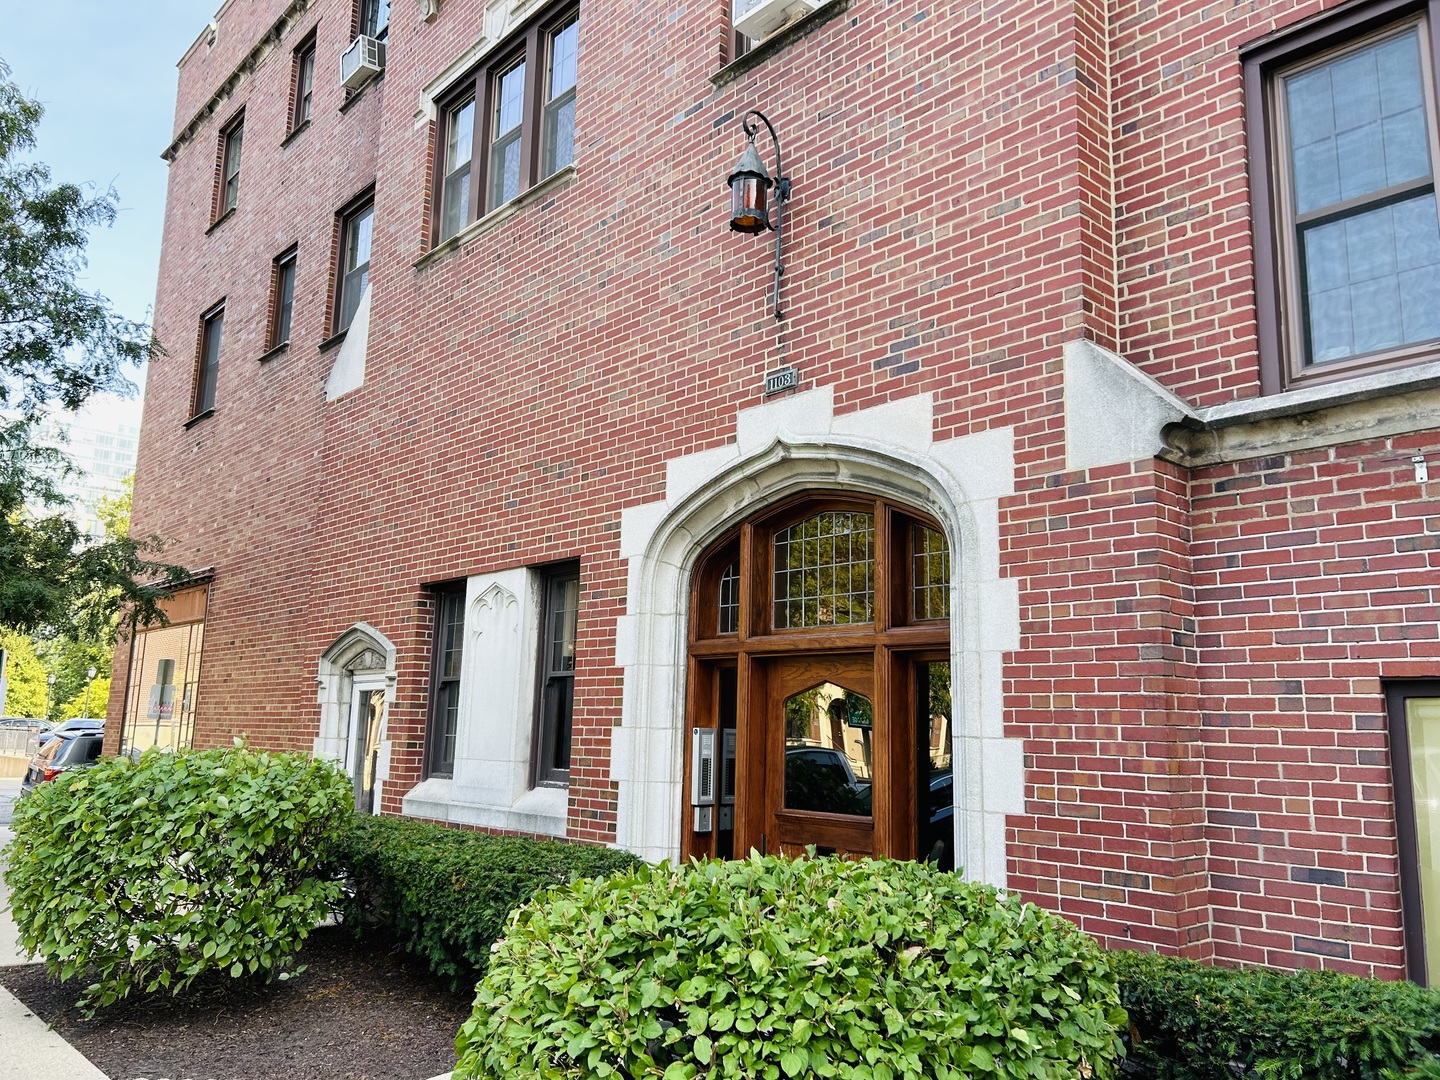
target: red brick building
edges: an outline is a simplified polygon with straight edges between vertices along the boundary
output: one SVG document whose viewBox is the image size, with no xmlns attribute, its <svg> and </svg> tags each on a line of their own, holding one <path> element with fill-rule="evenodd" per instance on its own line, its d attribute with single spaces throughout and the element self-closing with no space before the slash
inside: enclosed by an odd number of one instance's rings
<svg viewBox="0 0 1440 1080">
<path fill-rule="evenodd" d="M 622 846 L 652 858 L 803 848 L 936 858 L 1056 909 L 1103 939 L 1211 958 L 1426 978 L 1440 941 L 1440 488 L 1440 235 L 1435 206 L 1437 13 L 1422 2 L 926 4 L 869 0 L 649 5 L 632 1 L 229 0 L 182 60 L 156 326 L 166 351 L 149 372 L 133 521 L 198 572 L 171 625 L 120 649 L 111 747 L 231 738 L 340 757 L 366 809 Z M 774 233 L 732 233 L 728 185 L 754 108 L 774 123 L 792 196 L 783 205 L 784 273 L 774 317 Z M 762 123 L 754 146 L 772 174 L 776 147 Z"/>
</svg>

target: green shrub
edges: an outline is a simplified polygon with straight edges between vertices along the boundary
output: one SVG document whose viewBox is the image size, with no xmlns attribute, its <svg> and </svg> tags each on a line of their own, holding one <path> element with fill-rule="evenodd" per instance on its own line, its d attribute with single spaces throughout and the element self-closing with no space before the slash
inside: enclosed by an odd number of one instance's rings
<svg viewBox="0 0 1440 1080">
<path fill-rule="evenodd" d="M 1053 1080 L 1114 1077 L 1121 1046 L 1114 1025 L 1125 1023 L 1106 953 L 1071 925 L 1028 903 L 918 863 L 752 857 L 746 861 L 651 867 L 554 891 L 514 914 L 477 994 L 475 1010 L 457 1037 L 457 1078 L 549 1078 L 832 1077 L 872 1080 L 1018 1077 Z"/>
<path fill-rule="evenodd" d="M 81 998 L 81 1006 L 93 1010 L 130 994 L 167 988 L 175 994 L 205 973 L 227 973 L 230 978 L 283 975 L 294 953 L 339 897 L 339 884 L 325 879 L 331 839 L 352 810 L 351 783 L 330 765 L 291 754 L 271 754 L 236 748 L 198 752 L 148 752 L 137 761 L 124 757 L 105 759 L 91 769 L 63 774 L 16 804 L 6 877 L 22 947 L 39 954 L 60 978 L 95 977 Z"/>
<path fill-rule="evenodd" d="M 473 986 L 489 960 L 492 944 L 499 937 L 511 912 L 538 892 L 583 877 L 602 875 L 639 864 L 632 855 L 595 846 L 489 835 L 428 822 L 386 817 L 356 817 L 340 842 L 339 860 L 349 873 L 354 890 L 344 904 L 344 921 L 356 927 L 382 925 L 454 988 Z"/>
<path fill-rule="evenodd" d="M 1149 953 L 1115 953 L 1114 965 L 1121 978 L 1122 1000 L 1131 1021 L 1127 1072 L 1156 1080 L 1235 1080 L 1240 1077 L 1292 1080 L 1372 1080 L 1403 1077 L 1440 1077 L 1440 994 L 1405 983 L 1364 979 L 1333 972 L 1284 972 L 1263 968 L 1222 968 Z"/>
</svg>

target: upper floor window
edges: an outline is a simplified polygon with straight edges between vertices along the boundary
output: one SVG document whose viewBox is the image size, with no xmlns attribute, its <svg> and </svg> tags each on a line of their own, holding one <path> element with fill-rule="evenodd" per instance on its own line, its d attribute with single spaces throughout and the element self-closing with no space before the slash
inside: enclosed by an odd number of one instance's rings
<svg viewBox="0 0 1440 1080">
<path fill-rule="evenodd" d="M 1440 219 L 1436 199 L 1437 124 L 1435 110 L 1435 67 L 1426 12 L 1394 18 L 1414 6 L 1388 2 L 1344 9 L 1337 16 L 1247 56 L 1252 133 L 1264 131 L 1264 147 L 1251 146 L 1255 178 L 1258 305 L 1261 321 L 1263 376 L 1267 391 L 1440 356 Z"/>
<path fill-rule="evenodd" d="M 224 305 L 223 301 L 202 316 L 197 359 L 192 389 L 192 417 L 197 418 L 209 413 L 214 408 L 223 333 Z"/>
<path fill-rule="evenodd" d="M 244 127 L 243 114 L 222 129 L 218 159 L 217 190 L 217 205 L 214 217 L 217 221 L 236 208 L 240 181 L 241 153 Z"/>
<path fill-rule="evenodd" d="M 303 44 L 296 50 L 294 62 L 294 93 L 290 129 L 293 133 L 309 121 L 312 113 L 316 50 L 316 39 L 313 33 L 307 42 Z"/>
<path fill-rule="evenodd" d="M 364 36 L 384 38 L 387 32 L 390 14 L 390 0 L 360 0 L 360 7 L 358 25 L 358 34 Z"/>
<path fill-rule="evenodd" d="M 272 265 L 271 320 L 268 347 L 274 349 L 290 341 L 295 287 L 297 249 L 293 247 L 276 259 Z"/>
<path fill-rule="evenodd" d="M 357 310 L 368 283 L 371 254 L 373 218 L 373 198 L 369 196 L 342 214 L 340 220 L 340 246 L 338 254 L 337 296 L 333 332 L 338 333 L 348 328 Z"/>
<path fill-rule="evenodd" d="M 534 184 L 573 163 L 578 52 L 578 15 L 571 9 L 562 14 L 547 13 L 519 33 L 510 48 L 501 48 L 486 64 L 467 75 L 441 104 L 436 176 L 437 239 L 444 240 L 484 214 L 512 200 Z"/>
</svg>

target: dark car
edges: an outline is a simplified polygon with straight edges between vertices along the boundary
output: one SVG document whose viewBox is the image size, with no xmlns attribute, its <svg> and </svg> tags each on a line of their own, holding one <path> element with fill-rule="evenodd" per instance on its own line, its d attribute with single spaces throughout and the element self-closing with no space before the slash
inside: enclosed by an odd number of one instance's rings
<svg viewBox="0 0 1440 1080">
<path fill-rule="evenodd" d="M 21 786 L 21 796 L 29 795 L 39 784 L 53 780 L 66 771 L 93 766 L 100 756 L 104 735 L 103 730 L 83 729 L 52 732 L 53 736 L 32 758 Z"/>
<path fill-rule="evenodd" d="M 65 721 L 51 730 L 45 731 L 38 736 L 36 743 L 37 748 L 43 748 L 53 739 L 63 734 L 71 733 L 79 731 L 104 731 L 105 718 L 97 718 L 73 719 Z"/>
</svg>

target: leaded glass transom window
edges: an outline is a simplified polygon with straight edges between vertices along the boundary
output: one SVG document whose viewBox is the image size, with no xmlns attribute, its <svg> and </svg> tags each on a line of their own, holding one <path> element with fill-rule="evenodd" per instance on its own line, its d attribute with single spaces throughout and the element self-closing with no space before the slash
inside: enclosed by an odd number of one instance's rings
<svg viewBox="0 0 1440 1080">
<path fill-rule="evenodd" d="M 775 629 L 862 624 L 874 621 L 874 514 L 850 511 L 823 511 L 776 532 L 774 543 L 774 583 L 773 624 Z"/>
<path fill-rule="evenodd" d="M 942 532 L 917 524 L 912 527 L 913 560 L 912 567 L 913 595 L 913 617 L 918 620 L 948 619 L 950 614 L 950 552 L 947 539 Z"/>
<path fill-rule="evenodd" d="M 739 565 L 737 561 L 726 566 L 721 575 L 719 583 L 718 608 L 718 634 L 733 634 L 738 632 L 739 614 Z"/>
</svg>

